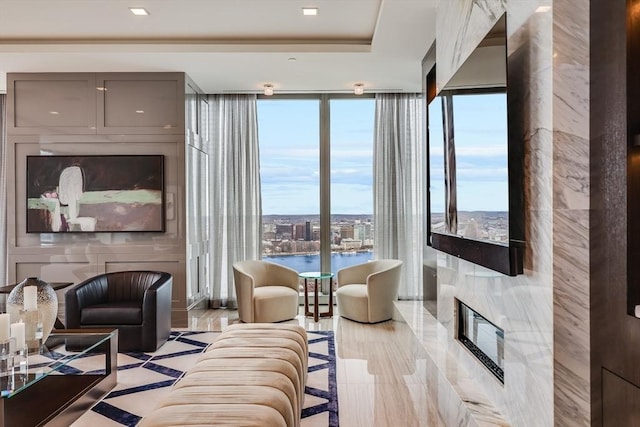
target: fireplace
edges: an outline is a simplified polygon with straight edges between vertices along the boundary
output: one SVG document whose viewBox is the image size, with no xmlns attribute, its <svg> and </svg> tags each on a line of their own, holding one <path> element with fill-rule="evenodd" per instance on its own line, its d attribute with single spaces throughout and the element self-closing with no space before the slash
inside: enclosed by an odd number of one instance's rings
<svg viewBox="0 0 640 427">
<path fill-rule="evenodd" d="M 456 299 L 458 306 L 458 334 L 457 338 L 497 379 L 504 384 L 504 330 L 498 327 L 489 321 L 483 316 L 460 301 Z"/>
</svg>

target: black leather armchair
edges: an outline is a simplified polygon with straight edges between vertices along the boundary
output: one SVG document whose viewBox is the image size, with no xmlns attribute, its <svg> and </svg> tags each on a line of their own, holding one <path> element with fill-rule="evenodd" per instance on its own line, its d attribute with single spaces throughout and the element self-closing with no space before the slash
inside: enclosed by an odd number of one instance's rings
<svg viewBox="0 0 640 427">
<path fill-rule="evenodd" d="M 148 352 L 157 350 L 169 337 L 171 326 L 172 278 L 170 273 L 149 271 L 126 271 L 102 274 L 86 280 L 67 291 L 65 298 L 66 325 L 68 329 L 113 327 L 118 329 L 119 352 L 143 351 Z"/>
</svg>

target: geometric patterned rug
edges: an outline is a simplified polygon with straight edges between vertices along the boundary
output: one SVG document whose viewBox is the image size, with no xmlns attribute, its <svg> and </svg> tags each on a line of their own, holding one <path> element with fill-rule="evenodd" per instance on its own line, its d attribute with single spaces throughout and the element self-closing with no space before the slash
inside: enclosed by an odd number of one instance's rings
<svg viewBox="0 0 640 427">
<path fill-rule="evenodd" d="M 154 353 L 118 353 L 118 381 L 113 390 L 109 393 L 90 410 L 73 423 L 71 427 L 135 427 L 144 415 L 148 414 L 169 391 L 174 383 L 183 376 L 185 371 L 195 363 L 199 356 L 218 336 L 220 332 L 173 331 L 166 344 Z M 338 427 L 338 407 L 335 352 L 333 331 L 308 331 L 309 353 L 307 384 L 303 409 L 301 427 Z M 90 371 L 93 365 L 91 355 L 69 363 L 79 370 Z"/>
</svg>

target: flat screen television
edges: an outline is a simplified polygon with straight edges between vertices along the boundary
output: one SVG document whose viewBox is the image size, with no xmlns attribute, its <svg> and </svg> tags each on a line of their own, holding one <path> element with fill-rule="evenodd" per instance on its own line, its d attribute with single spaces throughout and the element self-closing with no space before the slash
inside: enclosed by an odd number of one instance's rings
<svg viewBox="0 0 640 427">
<path fill-rule="evenodd" d="M 435 68 L 427 75 L 428 171 L 428 244 L 436 249 L 513 277 L 523 272 L 523 154 L 522 144 L 509 129 L 506 33 L 506 17 L 503 16 L 449 81 L 436 94 L 435 83 Z"/>
<path fill-rule="evenodd" d="M 26 179 L 27 211 L 26 226 L 28 233 L 110 232 L 161 232 L 165 231 L 164 186 L 164 155 L 75 155 L 46 156 L 27 156 Z"/>
</svg>

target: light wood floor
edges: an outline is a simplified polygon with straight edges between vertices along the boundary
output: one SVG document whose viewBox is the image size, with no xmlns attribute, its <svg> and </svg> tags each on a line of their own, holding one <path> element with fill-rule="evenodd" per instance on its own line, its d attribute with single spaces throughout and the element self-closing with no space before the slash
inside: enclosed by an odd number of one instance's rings
<svg viewBox="0 0 640 427">
<path fill-rule="evenodd" d="M 435 408 L 428 398 L 428 388 L 435 385 L 427 384 L 426 353 L 406 323 L 393 320 L 371 325 L 354 322 L 335 315 L 331 318 L 325 318 L 316 323 L 311 319 L 300 315 L 287 323 L 296 323 L 304 326 L 306 330 L 333 330 L 335 337 L 340 427 L 391 427 L 446 426 L 439 417 Z M 196 310 L 190 312 L 189 329 L 221 331 L 228 325 L 238 322 L 237 311 L 221 310 Z"/>
</svg>

